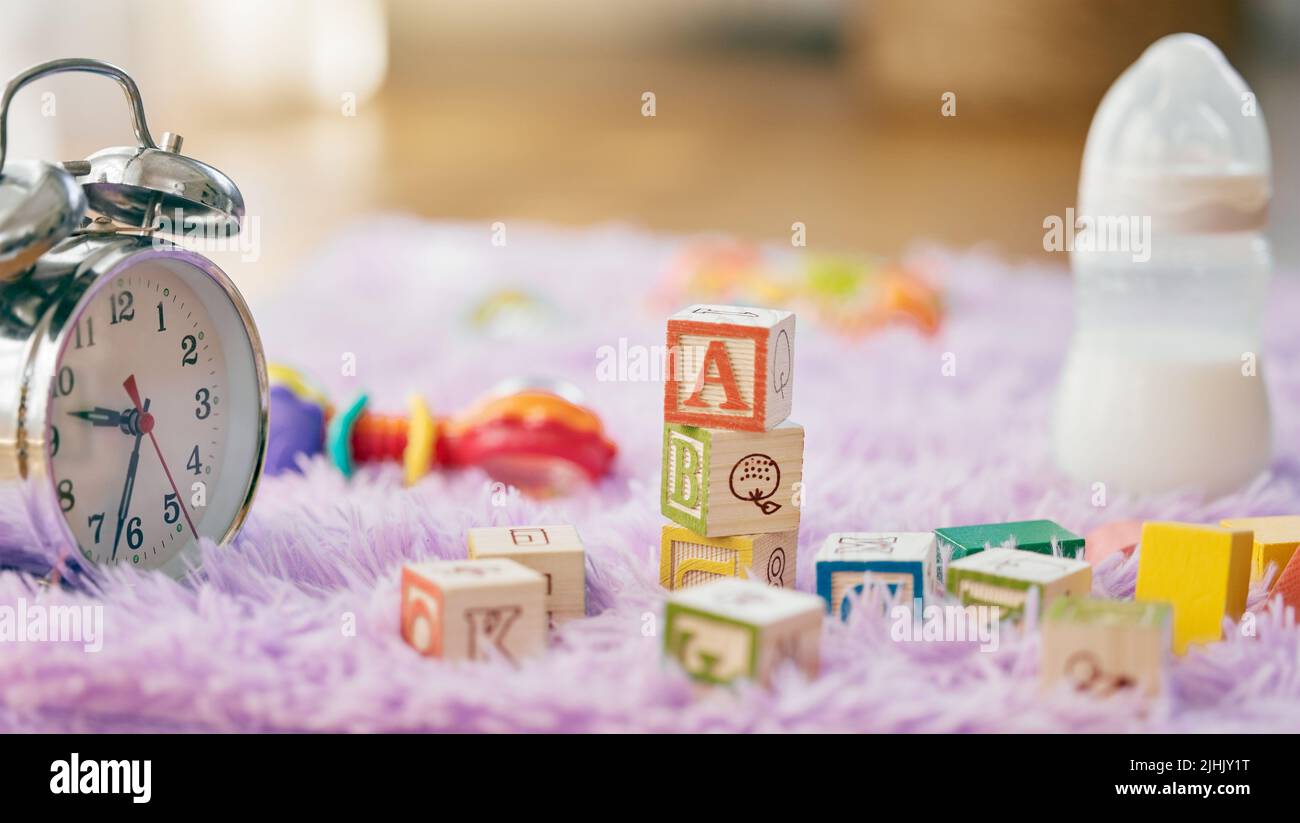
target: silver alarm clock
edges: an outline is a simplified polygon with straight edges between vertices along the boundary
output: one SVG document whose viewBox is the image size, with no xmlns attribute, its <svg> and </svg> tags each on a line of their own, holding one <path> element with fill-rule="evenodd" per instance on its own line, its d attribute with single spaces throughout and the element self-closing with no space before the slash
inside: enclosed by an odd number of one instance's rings
<svg viewBox="0 0 1300 823">
<path fill-rule="evenodd" d="M 246 304 L 227 276 L 211 260 L 162 238 L 163 232 L 237 234 L 245 210 L 236 185 L 217 169 L 179 153 L 181 138 L 166 133 L 160 146 L 152 140 L 137 84 L 121 69 L 97 60 L 64 59 L 37 65 L 9 81 L 0 104 L 0 490 L 7 505 L 24 505 L 40 529 L 90 563 L 157 569 L 178 577 L 196 564 L 200 537 L 223 543 L 233 538 L 246 516 L 260 476 L 267 437 L 268 383 L 261 342 Z M 16 162 L 7 156 L 7 116 L 14 94 L 36 79 L 60 72 L 88 72 L 115 79 L 127 96 L 138 146 L 103 149 L 81 162 Z"/>
</svg>

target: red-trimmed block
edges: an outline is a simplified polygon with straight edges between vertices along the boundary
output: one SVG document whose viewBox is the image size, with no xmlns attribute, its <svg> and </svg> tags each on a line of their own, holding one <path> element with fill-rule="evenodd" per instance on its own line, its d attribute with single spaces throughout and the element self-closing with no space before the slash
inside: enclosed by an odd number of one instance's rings
<svg viewBox="0 0 1300 823">
<path fill-rule="evenodd" d="M 700 427 L 757 432 L 769 431 L 788 417 L 792 407 L 795 316 L 789 311 L 733 306 L 693 305 L 669 317 L 667 328 L 668 364 L 665 395 L 665 421 Z"/>
</svg>

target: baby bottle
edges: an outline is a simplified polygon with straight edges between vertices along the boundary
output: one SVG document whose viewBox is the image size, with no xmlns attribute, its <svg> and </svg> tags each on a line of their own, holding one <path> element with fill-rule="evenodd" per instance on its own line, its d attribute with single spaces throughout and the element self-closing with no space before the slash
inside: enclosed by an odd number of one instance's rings
<svg viewBox="0 0 1300 823">
<path fill-rule="evenodd" d="M 1267 467 L 1270 459 L 1270 424 L 1260 347 L 1261 316 L 1271 270 L 1270 250 L 1263 233 L 1271 188 L 1267 129 L 1248 86 L 1211 42 L 1194 34 L 1176 34 L 1157 40 L 1108 90 L 1093 119 L 1084 151 L 1072 260 L 1075 279 L 1076 327 L 1057 398 L 1054 441 L 1058 463 L 1077 480 L 1137 494 L 1189 488 L 1214 496 L 1236 489 Z"/>
</svg>

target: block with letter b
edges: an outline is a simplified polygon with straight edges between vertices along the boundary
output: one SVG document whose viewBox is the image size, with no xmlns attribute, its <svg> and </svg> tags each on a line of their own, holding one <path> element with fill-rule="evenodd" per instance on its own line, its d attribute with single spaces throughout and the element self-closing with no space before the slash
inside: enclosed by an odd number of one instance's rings
<svg viewBox="0 0 1300 823">
<path fill-rule="evenodd" d="M 823 599 L 830 614 L 846 620 L 851 609 L 853 595 L 860 595 L 868 584 L 873 583 L 884 586 L 897 603 L 911 607 L 913 599 L 925 599 L 934 584 L 936 541 L 932 532 L 898 532 L 894 533 L 833 533 L 827 537 L 816 557 L 817 592 Z"/>
<path fill-rule="evenodd" d="M 793 395 L 793 348 L 795 328 L 795 315 L 788 311 L 733 306 L 693 305 L 669 317 L 667 327 L 668 367 L 665 396 L 665 421 L 695 426 L 757 432 L 770 430 L 790 415 Z"/>
<path fill-rule="evenodd" d="M 948 591 L 960 598 L 962 605 L 975 605 L 998 608 L 1002 617 L 1019 618 L 1023 613 L 1031 590 L 1037 590 L 1040 610 L 1056 598 L 1065 595 L 1086 596 L 1091 588 L 1091 566 L 1085 561 L 1011 548 L 990 548 L 949 563 L 945 576 Z"/>
<path fill-rule="evenodd" d="M 797 551 L 797 531 L 711 538 L 702 536 L 686 528 L 667 524 L 662 527 L 660 575 L 661 583 L 665 588 L 680 589 L 728 577 L 748 577 L 771 585 L 788 588 L 794 588 Z"/>
<path fill-rule="evenodd" d="M 468 554 L 471 559 L 498 557 L 509 558 L 543 575 L 546 580 L 546 605 L 551 622 L 557 624 L 586 615 L 584 548 L 576 528 L 566 525 L 543 525 L 538 526 L 471 528 L 468 533 Z"/>
<path fill-rule="evenodd" d="M 661 497 L 661 510 L 665 517 L 705 536 L 745 535 L 797 530 L 800 518 L 799 497 L 802 485 L 804 430 L 800 425 L 788 421 L 767 432 L 746 432 L 701 428 L 671 423 L 665 424 Z"/>
<path fill-rule="evenodd" d="M 1125 601 L 1068 596 L 1055 600 L 1044 612 L 1042 623 L 1042 654 L 1040 672 L 1043 685 L 1049 688 L 1063 682 L 1074 690 L 1100 697 L 1131 688 L 1146 696 L 1154 696 L 1160 691 L 1163 665 L 1171 646 L 1172 612 L 1169 604 Z"/>
<path fill-rule="evenodd" d="M 725 684 L 742 678 L 766 683 L 777 666 L 790 660 L 810 678 L 817 673 L 820 636 L 824 608 L 820 598 L 813 595 L 728 577 L 671 594 L 665 606 L 664 651 L 692 677 L 709 684 Z"/>
<path fill-rule="evenodd" d="M 453 660 L 502 660 L 512 663 L 544 649 L 546 641 L 545 576 L 505 557 L 479 560 L 438 561 L 404 565 L 401 580 L 401 630 L 404 639 L 423 655 Z"/>
</svg>

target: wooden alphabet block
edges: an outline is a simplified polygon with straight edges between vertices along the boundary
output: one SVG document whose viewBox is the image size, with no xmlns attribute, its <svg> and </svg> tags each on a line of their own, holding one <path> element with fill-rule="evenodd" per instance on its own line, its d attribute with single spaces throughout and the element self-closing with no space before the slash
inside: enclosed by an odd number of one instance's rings
<svg viewBox="0 0 1300 823">
<path fill-rule="evenodd" d="M 693 427 L 671 423 L 665 424 L 661 494 L 661 510 L 665 517 L 698 533 L 709 537 L 791 531 L 798 529 L 800 514 L 797 492 L 801 489 L 804 436 L 803 426 L 788 421 L 768 432 L 755 433 Z"/>
<path fill-rule="evenodd" d="M 1059 597 L 1045 610 L 1042 626 L 1042 655 L 1040 673 L 1044 686 L 1050 688 L 1063 681 L 1076 691 L 1102 696 L 1126 689 L 1134 689 L 1147 696 L 1156 696 L 1161 686 L 1163 663 L 1170 649 L 1172 634 L 1172 610 L 1168 604 L 1071 597 Z"/>
<path fill-rule="evenodd" d="M 772 429 L 789 416 L 792 405 L 795 320 L 792 312 L 769 309 L 695 304 L 669 317 L 667 326 L 668 368 L 665 397 L 665 421 L 695 426 L 758 432 Z"/>
<path fill-rule="evenodd" d="M 1223 617 L 1239 619 L 1245 609 L 1250 577 L 1253 538 L 1251 531 L 1227 529 L 1208 525 L 1148 521 L 1143 527 L 1135 598 L 1140 601 L 1168 602 L 1173 606 L 1174 650 L 1181 655 L 1192 642 L 1212 642 L 1221 639 Z"/>
<path fill-rule="evenodd" d="M 941 528 L 935 530 L 940 551 L 951 550 L 950 560 L 957 560 L 989 548 L 1010 547 L 1025 551 L 1051 555 L 1057 553 L 1052 546 L 1058 546 L 1060 555 L 1069 558 L 1081 557 L 1084 547 L 1084 539 L 1050 520 L 1035 520 Z"/>
<path fill-rule="evenodd" d="M 680 589 L 727 577 L 749 577 L 779 587 L 794 588 L 797 552 L 797 531 L 711 538 L 702 536 L 686 528 L 672 525 L 663 525 L 661 539 L 660 580 L 665 588 Z"/>
<path fill-rule="evenodd" d="M 900 532 L 896 533 L 833 533 L 827 537 L 816 557 L 817 592 L 824 600 L 828 613 L 847 620 L 852 604 L 851 594 L 861 594 L 869 581 L 885 585 L 899 603 L 910 606 L 914 598 L 925 598 L 933 587 L 936 552 L 936 538 L 931 532 Z"/>
<path fill-rule="evenodd" d="M 537 572 L 504 557 L 478 560 L 438 561 L 404 565 L 401 586 L 401 627 L 403 638 L 423 655 L 453 660 L 503 660 L 514 663 L 525 656 L 543 650 L 546 643 L 545 578 Z"/>
<path fill-rule="evenodd" d="M 1237 530 L 1247 529 L 1253 532 L 1252 571 L 1251 580 L 1261 580 L 1271 563 L 1277 569 L 1273 582 L 1277 583 L 1300 542 L 1300 516 L 1265 516 L 1227 519 L 1221 521 L 1220 525 L 1225 528 Z"/>
<path fill-rule="evenodd" d="M 1017 549 L 1003 548 L 990 548 L 949 563 L 945 577 L 948 591 L 960 598 L 962 605 L 980 605 L 999 608 L 1001 617 L 1019 618 L 1022 614 L 1031 589 L 1038 590 L 1040 609 L 1056 598 L 1065 595 L 1086 596 L 1091 588 L 1091 566 L 1085 561 Z"/>
<path fill-rule="evenodd" d="M 664 654 L 678 662 L 693 678 L 711 684 L 723 684 L 745 677 L 766 683 L 777 666 L 790 659 L 809 677 L 815 676 L 818 666 L 820 633 L 824 608 L 820 598 L 813 595 L 733 578 L 724 578 L 676 592 L 668 598 L 665 608 L 664 631 Z"/>
<path fill-rule="evenodd" d="M 532 526 L 489 528 L 471 528 L 468 533 L 468 556 L 472 559 L 495 557 L 509 558 L 543 575 L 546 580 L 546 608 L 552 625 L 586 615 L 585 559 L 584 548 L 576 528 L 566 525 Z"/>
</svg>

